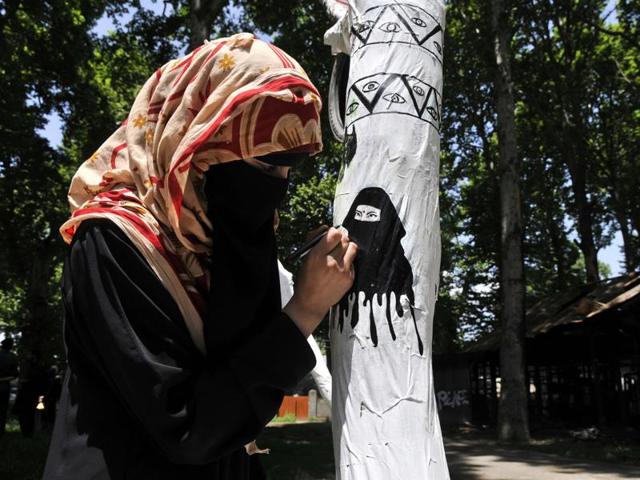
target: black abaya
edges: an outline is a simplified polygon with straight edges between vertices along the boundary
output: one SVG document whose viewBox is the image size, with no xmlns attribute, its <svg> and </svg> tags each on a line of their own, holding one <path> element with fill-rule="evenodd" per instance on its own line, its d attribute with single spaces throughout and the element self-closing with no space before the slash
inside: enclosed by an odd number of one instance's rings
<svg viewBox="0 0 640 480">
<path fill-rule="evenodd" d="M 83 223 L 75 235 L 64 272 L 63 293 L 66 311 L 65 336 L 69 363 L 44 476 L 44 480 L 73 479 L 171 479 L 244 480 L 262 478 L 254 456 L 248 457 L 243 446 L 256 437 L 263 427 L 277 412 L 284 390 L 296 384 L 315 365 L 315 358 L 304 337 L 292 321 L 281 311 L 255 320 L 253 325 L 243 324 L 241 339 L 230 329 L 221 329 L 207 341 L 208 353 L 205 357 L 195 347 L 176 304 L 142 256 L 118 227 L 107 220 L 88 220 Z M 234 336 L 228 347 L 214 352 L 209 348 L 224 345 L 225 341 L 220 335 Z M 217 319 L 233 325 L 234 318 Z"/>
</svg>

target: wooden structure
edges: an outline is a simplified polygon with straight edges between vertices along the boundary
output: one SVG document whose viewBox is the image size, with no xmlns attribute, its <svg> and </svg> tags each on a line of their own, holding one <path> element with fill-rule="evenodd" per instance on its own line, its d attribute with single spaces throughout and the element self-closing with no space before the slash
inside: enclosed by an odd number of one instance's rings
<svg viewBox="0 0 640 480">
<path fill-rule="evenodd" d="M 305 396 L 290 396 L 288 395 L 284 397 L 278 412 L 278 417 L 283 417 L 288 414 L 293 415 L 297 419 L 309 419 L 309 397 Z"/>
<path fill-rule="evenodd" d="M 636 272 L 567 290 L 541 300 L 528 310 L 526 320 L 526 361 L 529 390 L 529 411 L 532 424 L 551 424 L 567 426 L 608 425 L 632 425 L 640 429 L 640 273 Z M 496 331 L 469 348 L 465 354 L 468 360 L 470 379 L 470 399 L 472 422 L 495 424 L 500 386 L 499 358 L 498 354 L 500 333 Z"/>
</svg>

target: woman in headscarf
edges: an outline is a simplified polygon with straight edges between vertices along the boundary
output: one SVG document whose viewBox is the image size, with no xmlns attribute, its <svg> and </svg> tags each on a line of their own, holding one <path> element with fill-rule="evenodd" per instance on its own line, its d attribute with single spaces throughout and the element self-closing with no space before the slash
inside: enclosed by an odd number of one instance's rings
<svg viewBox="0 0 640 480">
<path fill-rule="evenodd" d="M 281 311 L 273 215 L 286 190 L 288 169 L 298 161 L 321 150 L 319 94 L 297 62 L 277 48 L 246 33 L 204 44 L 187 56 L 164 65 L 143 85 L 124 124 L 78 169 L 69 191 L 72 216 L 60 229 L 70 248 L 62 281 L 66 313 L 65 336 L 69 364 L 44 475 L 44 479 L 261 479 L 260 470 L 245 448 L 277 412 L 284 389 L 296 384 L 314 365 L 314 355 L 305 340 L 329 310 L 351 286 L 356 248 L 342 232 L 332 228 L 304 262 L 293 299 Z"/>
</svg>

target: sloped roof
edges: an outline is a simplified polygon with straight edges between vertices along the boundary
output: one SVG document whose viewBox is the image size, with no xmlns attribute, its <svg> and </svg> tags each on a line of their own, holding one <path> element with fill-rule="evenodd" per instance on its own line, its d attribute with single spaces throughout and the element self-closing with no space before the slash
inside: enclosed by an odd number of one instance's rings
<svg viewBox="0 0 640 480">
<path fill-rule="evenodd" d="M 578 324 L 595 317 L 636 297 L 640 296 L 640 272 L 632 272 L 624 275 L 581 286 L 574 287 L 542 299 L 532 306 L 526 313 L 526 337 L 531 338 L 544 333 L 561 325 Z M 498 329 L 467 348 L 467 352 L 476 352 L 499 349 L 500 341 L 500 330 Z"/>
</svg>

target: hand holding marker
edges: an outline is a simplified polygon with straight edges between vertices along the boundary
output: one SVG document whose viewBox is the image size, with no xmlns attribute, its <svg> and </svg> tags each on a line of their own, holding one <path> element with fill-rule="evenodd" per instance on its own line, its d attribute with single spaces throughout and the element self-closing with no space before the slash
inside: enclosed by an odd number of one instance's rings
<svg viewBox="0 0 640 480">
<path fill-rule="evenodd" d="M 323 232 L 304 243 L 285 259 L 286 262 L 291 263 L 301 259 L 308 254 L 311 249 L 316 245 L 326 236 L 329 231 L 329 227 L 323 231 Z M 334 228 L 340 229 L 346 231 L 340 224 Z"/>
</svg>

